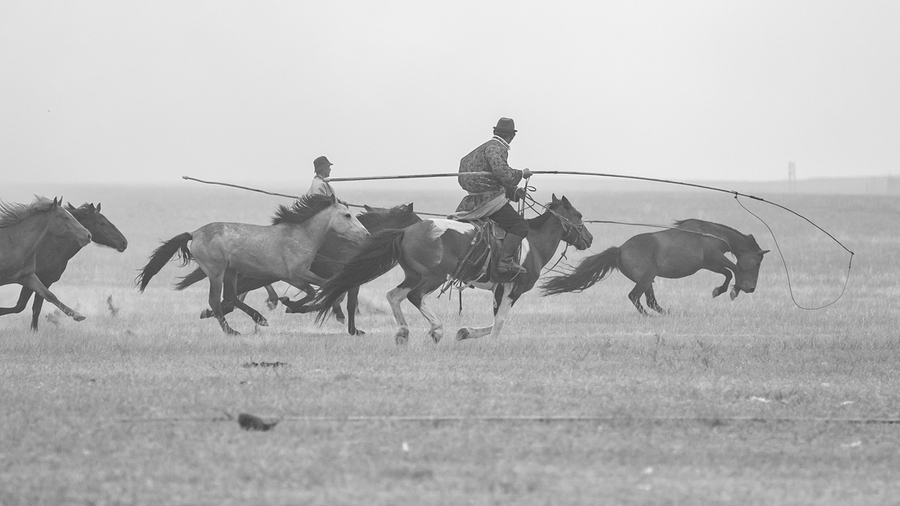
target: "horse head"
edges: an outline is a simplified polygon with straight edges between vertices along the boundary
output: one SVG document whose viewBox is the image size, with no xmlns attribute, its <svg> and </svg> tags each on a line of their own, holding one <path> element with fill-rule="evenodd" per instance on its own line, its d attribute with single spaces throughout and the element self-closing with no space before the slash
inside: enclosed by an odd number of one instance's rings
<svg viewBox="0 0 900 506">
<path fill-rule="evenodd" d="M 763 257 L 770 250 L 763 250 L 760 248 L 752 234 L 745 237 L 747 238 L 746 244 L 738 251 L 733 251 L 737 260 L 734 285 L 731 292 L 731 298 L 734 299 L 742 291 L 748 293 L 753 293 L 756 287 L 758 278 L 759 270 Z"/>
<path fill-rule="evenodd" d="M 62 197 L 53 199 L 46 210 L 50 213 L 51 218 L 48 223 L 47 232 L 52 235 L 60 237 L 72 238 L 82 247 L 91 242 L 91 233 L 75 219 L 73 215 L 62 205 Z"/>
<path fill-rule="evenodd" d="M 585 226 L 582 220 L 582 213 L 573 207 L 564 195 L 560 200 L 553 193 L 551 203 L 548 207 L 549 211 L 559 218 L 563 228 L 563 240 L 568 244 L 573 246 L 579 250 L 585 250 L 591 246 L 593 239 L 592 235 Z"/>
<path fill-rule="evenodd" d="M 101 212 L 101 203 L 94 206 L 93 202 L 89 204 L 85 203 L 77 209 L 70 204 L 67 204 L 67 209 L 91 234 L 93 242 L 105 246 L 112 248 L 119 252 L 123 252 L 127 247 L 127 240 L 124 236 Z"/>
<path fill-rule="evenodd" d="M 335 198 L 330 208 L 331 214 L 328 223 L 329 229 L 336 234 L 355 244 L 360 244 L 369 234 L 368 230 L 363 225 L 358 218 L 351 213 L 348 206 Z"/>
<path fill-rule="evenodd" d="M 405 228 L 422 220 L 413 210 L 413 202 L 396 206 L 392 208 L 377 208 L 364 205 L 365 212 L 357 216 L 360 221 L 370 233 L 387 229 L 396 229 Z"/>
</svg>

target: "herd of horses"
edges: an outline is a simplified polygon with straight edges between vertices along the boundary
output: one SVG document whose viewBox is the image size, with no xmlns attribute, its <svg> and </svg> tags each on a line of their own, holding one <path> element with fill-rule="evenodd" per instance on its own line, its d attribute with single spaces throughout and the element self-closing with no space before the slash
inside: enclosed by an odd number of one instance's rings
<svg viewBox="0 0 900 506">
<path fill-rule="evenodd" d="M 494 280 L 478 265 L 472 265 L 472 249 L 486 225 L 445 219 L 421 219 L 409 203 L 388 209 L 367 207 L 358 216 L 351 213 L 347 205 L 332 197 L 314 195 L 300 198 L 290 206 L 279 205 L 270 226 L 217 222 L 172 237 L 155 250 L 135 281 L 141 293 L 171 259 L 181 259 L 183 267 L 193 261 L 199 266 L 175 285 L 180 290 L 206 278 L 209 282 L 208 307 L 200 317 L 215 317 L 225 334 L 237 334 L 225 317 L 237 307 L 261 327 L 268 324 L 264 316 L 243 301 L 247 291 L 268 288 L 270 308 L 280 300 L 291 313 L 315 312 L 320 322 L 330 314 L 342 316 L 340 303 L 346 294 L 348 333 L 357 335 L 365 333 L 355 326 L 358 288 L 400 265 L 405 276 L 401 283 L 386 294 L 397 325 L 395 342 L 407 344 L 410 330 L 400 304 L 407 299 L 431 325 L 427 334 L 436 344 L 443 338 L 443 324 L 425 301 L 428 295 L 453 283 L 493 291 L 493 324 L 458 329 L 457 340 L 498 335 L 516 300 L 533 288 L 562 243 L 586 251 L 594 242 L 582 219 L 582 214 L 564 197 L 553 196 L 540 215 L 528 220 L 529 231 L 520 253 L 520 262 L 528 272 L 509 280 Z M 641 314 L 647 314 L 639 299 L 643 296 L 649 308 L 664 314 L 651 286 L 656 277 L 681 278 L 705 269 L 725 275 L 724 283 L 713 290 L 713 298 L 727 291 L 733 278 L 731 297 L 755 291 L 760 264 L 765 253 L 753 238 L 725 225 L 689 218 L 657 232 L 638 234 L 621 245 L 587 257 L 567 272 L 550 277 L 540 286 L 544 295 L 582 291 L 603 279 L 613 270 L 618 270 L 636 284 L 627 296 Z M 0 203 L 0 285 L 19 284 L 23 286 L 16 306 L 0 309 L 0 315 L 22 312 L 34 293 L 32 327 L 35 331 L 44 299 L 78 322 L 85 318 L 61 302 L 47 287 L 59 280 L 70 259 L 90 241 L 123 252 L 128 245 L 124 235 L 92 203 L 76 208 L 57 199 L 38 197 L 30 204 Z M 303 300 L 277 299 L 270 285 L 281 280 L 305 293 Z"/>
</svg>

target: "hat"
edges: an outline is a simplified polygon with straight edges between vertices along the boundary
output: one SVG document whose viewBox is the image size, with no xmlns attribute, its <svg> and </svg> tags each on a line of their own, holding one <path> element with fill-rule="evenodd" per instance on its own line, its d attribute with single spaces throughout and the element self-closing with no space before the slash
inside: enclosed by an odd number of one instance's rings
<svg viewBox="0 0 900 506">
<path fill-rule="evenodd" d="M 319 156 L 314 161 L 314 166 L 316 171 L 329 167 L 333 165 L 325 156 Z"/>
<path fill-rule="evenodd" d="M 510 118 L 503 117 L 498 120 L 497 124 L 494 128 L 494 130 L 502 132 L 508 132 L 513 133 L 518 132 L 516 131 L 514 121 Z"/>
</svg>

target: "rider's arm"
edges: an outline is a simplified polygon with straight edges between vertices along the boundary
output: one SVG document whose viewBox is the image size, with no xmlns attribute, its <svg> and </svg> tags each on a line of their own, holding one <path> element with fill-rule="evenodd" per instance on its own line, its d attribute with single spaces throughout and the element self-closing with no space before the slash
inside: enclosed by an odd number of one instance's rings
<svg viewBox="0 0 900 506">
<path fill-rule="evenodd" d="M 492 171 L 499 182 L 506 188 L 515 188 L 522 179 L 522 171 L 509 166 L 507 160 L 507 151 L 499 146 L 493 145 L 488 145 L 485 152 L 486 157 Z"/>
</svg>

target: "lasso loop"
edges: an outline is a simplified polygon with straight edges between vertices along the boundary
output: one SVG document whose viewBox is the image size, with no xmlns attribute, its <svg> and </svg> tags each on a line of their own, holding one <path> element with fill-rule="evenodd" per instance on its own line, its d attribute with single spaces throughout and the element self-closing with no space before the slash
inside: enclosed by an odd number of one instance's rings
<svg viewBox="0 0 900 506">
<path fill-rule="evenodd" d="M 842 298 L 848 285 L 851 271 L 853 258 L 855 254 L 830 234 L 817 225 L 801 215 L 791 210 L 777 204 L 773 204 L 792 213 L 805 220 L 824 233 L 838 244 L 850 254 L 846 277 L 840 293 L 834 300 L 823 305 L 815 307 L 806 307 L 799 304 L 795 298 L 790 273 L 783 253 L 776 237 L 770 226 L 759 216 L 746 207 L 739 199 L 739 195 L 735 192 L 734 196 L 735 200 L 744 210 L 762 223 L 770 233 L 783 265 L 788 285 L 790 298 L 795 306 L 801 309 L 810 311 L 823 309 L 832 305 Z"/>
</svg>

